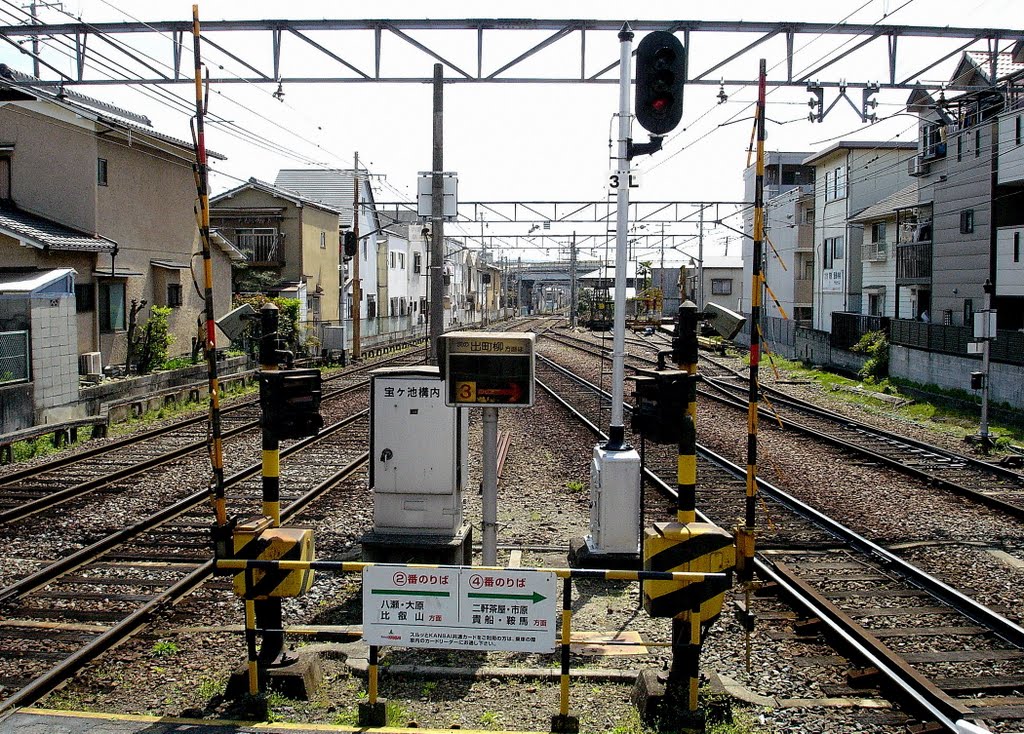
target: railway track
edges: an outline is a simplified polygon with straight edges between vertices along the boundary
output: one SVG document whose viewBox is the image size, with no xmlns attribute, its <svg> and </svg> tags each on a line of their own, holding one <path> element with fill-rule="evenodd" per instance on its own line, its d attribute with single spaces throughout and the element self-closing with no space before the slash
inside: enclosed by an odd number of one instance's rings
<svg viewBox="0 0 1024 734">
<path fill-rule="evenodd" d="M 0 712 L 32 701 L 113 646 L 144 627 L 153 616 L 201 586 L 212 572 L 211 556 L 209 494 L 201 471 L 189 475 L 185 468 L 196 461 L 186 453 L 205 449 L 205 442 L 179 441 L 177 464 L 157 451 L 157 459 L 143 458 L 144 467 L 118 469 L 127 475 L 113 482 L 110 476 L 101 477 L 104 489 L 90 497 L 77 497 L 81 507 L 69 513 L 65 507 L 38 509 L 31 526 L 13 521 L 1 527 L 10 558 L 0 584 Z M 289 444 L 281 452 L 282 521 L 294 520 L 306 506 L 354 473 L 366 461 L 365 440 L 368 430 L 366 370 L 421 355 L 402 355 L 362 366 L 334 381 L 339 386 L 329 391 L 337 418 L 315 437 Z M 252 432 L 247 450 L 236 446 L 236 465 L 225 481 L 230 509 L 243 518 L 260 512 L 262 494 L 258 431 L 243 423 L 233 430 Z M 105 452 L 86 452 L 87 469 L 72 473 L 76 479 L 109 461 L 109 456 L 126 450 L 117 446 Z M 166 434 L 154 430 L 140 436 L 143 443 L 162 442 Z M 213 594 L 229 593 L 224 582 L 212 581 Z M 187 419 L 172 427 L 172 435 L 195 424 Z M 170 492 L 154 492 L 153 486 L 171 484 Z M 63 461 L 51 474 L 76 465 Z M 162 473 L 143 480 L 139 471 Z M 236 414 L 246 416 L 252 408 L 244 405 Z"/>
<path fill-rule="evenodd" d="M 761 392 L 769 406 L 762 405 L 759 413 L 763 426 L 798 432 L 855 454 L 867 461 L 890 467 L 927 482 L 935 488 L 950 492 L 1024 520 L 1024 474 L 994 462 L 986 461 L 896 433 L 820 407 L 769 386 L 762 386 Z M 698 388 L 698 396 L 747 412 L 748 383 L 746 377 L 711 357 L 702 353 L 700 365 L 701 384 Z M 626 369 L 653 368 L 657 363 L 646 350 L 660 351 L 670 348 L 670 342 L 655 338 L 652 343 L 635 339 L 627 346 Z M 606 359 L 608 353 L 591 342 L 562 334 L 547 337 L 575 349 Z"/>
<path fill-rule="evenodd" d="M 792 601 L 809 622 L 801 628 L 826 629 L 859 664 L 872 668 L 910 709 L 952 731 L 959 720 L 981 719 L 1006 726 L 1024 718 L 1024 628 L 973 599 L 966 592 L 940 580 L 778 488 L 759 480 L 762 495 L 768 503 L 773 525 L 759 536 L 758 573 Z M 700 446 L 698 450 L 698 508 L 712 511 L 702 517 L 728 528 L 742 515 L 744 470 Z M 536 366 L 540 385 L 590 423 L 594 432 L 607 413 L 608 394 L 542 357 Z M 674 496 L 676 460 L 674 447 L 647 448 L 645 477 L 665 495 Z"/>
</svg>

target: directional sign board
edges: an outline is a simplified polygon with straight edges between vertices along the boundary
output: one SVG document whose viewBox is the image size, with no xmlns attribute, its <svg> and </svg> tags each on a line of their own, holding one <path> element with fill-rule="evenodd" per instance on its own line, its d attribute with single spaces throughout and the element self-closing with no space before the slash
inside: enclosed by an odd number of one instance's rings
<svg viewBox="0 0 1024 734">
<path fill-rule="evenodd" d="M 446 387 L 446 405 L 453 406 L 480 405 L 490 407 L 530 407 L 533 403 L 534 361 L 534 335 L 529 333 L 458 331 L 443 335 L 439 341 L 440 362 Z"/>
<path fill-rule="evenodd" d="M 556 636 L 556 575 L 551 572 L 515 569 L 478 569 L 470 567 L 446 566 L 423 568 L 377 563 L 363 569 L 363 640 L 371 645 L 449 649 L 500 650 L 531 652 L 554 652 Z"/>
</svg>

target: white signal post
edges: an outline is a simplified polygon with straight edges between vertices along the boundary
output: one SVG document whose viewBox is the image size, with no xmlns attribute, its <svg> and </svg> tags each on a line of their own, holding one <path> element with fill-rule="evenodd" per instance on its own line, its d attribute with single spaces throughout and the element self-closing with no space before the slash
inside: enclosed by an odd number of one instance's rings
<svg viewBox="0 0 1024 734">
<path fill-rule="evenodd" d="M 579 551 L 570 554 L 571 562 L 583 566 L 635 566 L 639 561 L 640 527 L 640 458 L 638 452 L 626 443 L 624 421 L 624 382 L 627 245 L 629 190 L 630 171 L 629 148 L 631 121 L 630 101 L 633 33 L 627 22 L 620 31 L 620 67 L 617 164 L 617 213 L 610 427 L 608 443 L 595 446 L 591 468 L 591 505 L 590 532 Z"/>
</svg>

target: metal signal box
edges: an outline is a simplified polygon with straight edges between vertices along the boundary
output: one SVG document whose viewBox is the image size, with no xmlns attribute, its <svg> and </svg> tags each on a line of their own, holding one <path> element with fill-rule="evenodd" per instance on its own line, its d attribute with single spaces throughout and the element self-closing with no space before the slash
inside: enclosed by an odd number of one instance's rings
<svg viewBox="0 0 1024 734">
<path fill-rule="evenodd" d="M 445 404 L 444 385 L 437 367 L 420 366 L 376 369 L 371 375 L 370 444 L 370 485 L 374 495 L 374 532 L 450 535 L 462 526 L 462 492 L 465 486 L 468 461 L 468 413 Z"/>
<path fill-rule="evenodd" d="M 442 376 L 445 381 L 445 403 L 450 406 L 531 407 L 534 399 L 534 351 L 535 335 L 531 333 L 459 331 L 443 335 L 438 342 L 439 362 L 443 369 Z"/>
<path fill-rule="evenodd" d="M 313 529 L 305 528 L 269 528 L 269 518 L 261 517 L 238 525 L 233 533 L 234 547 L 234 558 L 251 560 L 310 561 L 314 559 Z M 295 597 L 308 591 L 313 582 L 313 573 L 311 569 L 290 571 L 254 569 L 235 575 L 233 585 L 234 592 L 241 597 L 252 600 Z"/>
</svg>

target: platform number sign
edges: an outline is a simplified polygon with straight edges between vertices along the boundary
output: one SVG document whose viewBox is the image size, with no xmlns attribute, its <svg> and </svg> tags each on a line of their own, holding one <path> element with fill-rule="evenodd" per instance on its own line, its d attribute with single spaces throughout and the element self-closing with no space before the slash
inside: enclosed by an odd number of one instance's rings
<svg viewBox="0 0 1024 734">
<path fill-rule="evenodd" d="M 631 171 L 624 173 L 617 171 L 611 171 L 608 176 L 607 184 L 610 191 L 617 191 L 622 188 L 627 187 L 630 189 L 638 189 L 641 185 L 641 174 L 637 171 Z"/>
<path fill-rule="evenodd" d="M 445 382 L 446 404 L 452 406 L 524 407 L 533 405 L 534 355 L 534 335 L 514 332 L 463 332 L 446 333 L 440 340 L 440 361 Z"/>
</svg>

